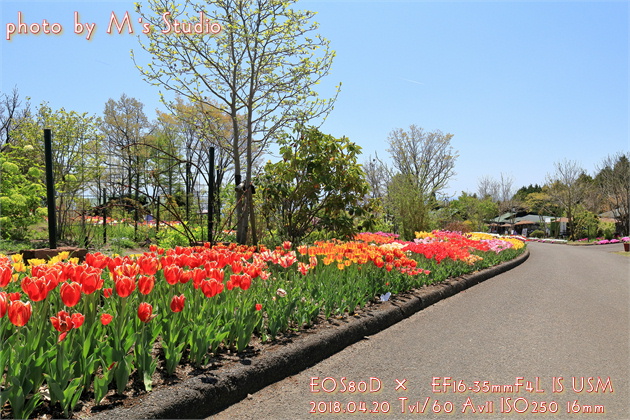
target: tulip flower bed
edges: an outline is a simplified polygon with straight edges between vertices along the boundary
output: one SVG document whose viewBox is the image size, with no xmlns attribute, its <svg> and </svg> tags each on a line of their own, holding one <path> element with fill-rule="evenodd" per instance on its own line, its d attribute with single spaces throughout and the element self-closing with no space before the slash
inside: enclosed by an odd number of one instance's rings
<svg viewBox="0 0 630 420">
<path fill-rule="evenodd" d="M 396 235 L 377 233 L 361 233 L 351 242 L 332 241 L 294 247 L 289 241 L 274 249 L 232 245 L 161 249 L 152 246 L 149 252 L 133 257 L 111 257 L 98 253 L 89 254 L 82 265 L 62 254 L 49 261 L 22 261 L 21 256 L 0 257 L 0 388 L 0 407 L 13 418 L 27 418 L 45 399 L 68 416 L 82 397 L 88 396 L 98 404 L 111 389 L 122 395 L 132 378 L 143 383 L 146 390 L 150 390 L 159 359 L 167 374 L 172 374 L 181 362 L 204 367 L 213 355 L 229 349 L 240 353 L 248 346 L 253 335 L 266 342 L 289 330 L 310 325 L 320 317 L 342 316 L 381 298 L 473 271 L 511 259 L 523 251 L 523 242 L 449 232 L 420 233 L 414 242 L 399 241 Z"/>
</svg>

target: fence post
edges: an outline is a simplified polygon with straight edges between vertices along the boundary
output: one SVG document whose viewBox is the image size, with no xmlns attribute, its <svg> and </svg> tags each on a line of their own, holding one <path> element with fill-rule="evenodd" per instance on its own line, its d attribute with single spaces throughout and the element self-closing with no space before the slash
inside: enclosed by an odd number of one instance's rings
<svg viewBox="0 0 630 420">
<path fill-rule="evenodd" d="M 47 197 L 48 217 L 49 243 L 49 249 L 57 249 L 57 231 L 55 206 L 56 202 L 53 171 L 52 152 L 52 138 L 51 129 L 44 129 L 45 162 L 46 170 Z"/>
<path fill-rule="evenodd" d="M 213 236 L 212 237 L 213 226 L 213 215 L 214 193 L 214 189 L 215 179 L 214 175 L 215 165 L 215 154 L 214 156 L 215 148 L 210 146 L 209 151 L 209 165 L 208 188 L 208 212 L 207 216 L 208 230 L 208 241 L 212 246 L 212 242 Z"/>
<path fill-rule="evenodd" d="M 107 219 L 106 221 L 107 215 L 107 191 L 105 187 L 103 189 L 103 203 L 102 207 L 103 223 L 103 244 L 104 246 L 107 242 Z"/>
</svg>

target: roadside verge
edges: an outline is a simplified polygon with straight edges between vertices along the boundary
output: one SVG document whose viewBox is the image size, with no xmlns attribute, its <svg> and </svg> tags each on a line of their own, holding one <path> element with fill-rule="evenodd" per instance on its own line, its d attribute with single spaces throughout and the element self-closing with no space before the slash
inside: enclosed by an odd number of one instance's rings
<svg viewBox="0 0 630 420">
<path fill-rule="evenodd" d="M 203 418 L 218 412 L 271 384 L 306 369 L 366 337 L 377 333 L 435 303 L 518 266 L 528 259 L 530 251 L 526 250 L 523 254 L 512 260 L 478 272 L 446 280 L 440 283 L 420 288 L 396 298 L 358 316 L 340 320 L 334 328 L 320 330 L 315 333 L 306 333 L 287 344 L 272 346 L 255 357 L 241 359 L 241 365 L 220 371 L 221 375 L 205 374 L 148 394 L 132 407 L 109 410 L 89 417 L 91 419 L 170 418 Z"/>
</svg>

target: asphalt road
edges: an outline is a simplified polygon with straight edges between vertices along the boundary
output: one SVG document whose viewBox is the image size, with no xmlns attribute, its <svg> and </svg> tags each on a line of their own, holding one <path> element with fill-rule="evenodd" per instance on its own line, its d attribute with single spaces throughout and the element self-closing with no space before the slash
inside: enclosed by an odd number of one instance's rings
<svg viewBox="0 0 630 420">
<path fill-rule="evenodd" d="M 274 384 L 217 414 L 211 419 L 294 419 L 317 418 L 351 419 L 362 418 L 431 418 L 509 419 L 566 418 L 630 419 L 630 319 L 629 312 L 630 258 L 613 253 L 622 250 L 621 244 L 581 247 L 536 243 L 529 243 L 531 256 L 524 264 L 432 306 L 378 334 L 371 336 L 301 373 Z"/>
</svg>

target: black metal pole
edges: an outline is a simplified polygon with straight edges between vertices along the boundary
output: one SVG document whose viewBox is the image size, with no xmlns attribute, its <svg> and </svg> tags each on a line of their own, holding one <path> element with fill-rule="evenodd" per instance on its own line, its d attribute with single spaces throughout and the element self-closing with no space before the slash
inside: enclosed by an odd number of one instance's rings
<svg viewBox="0 0 630 420">
<path fill-rule="evenodd" d="M 55 206 L 56 202 L 55 197 L 55 193 L 52 156 L 52 135 L 50 129 L 44 129 L 45 162 L 46 170 L 47 197 L 48 217 L 49 239 L 49 245 L 50 249 L 56 249 L 57 247 L 56 240 L 57 242 L 57 231 Z"/>
<path fill-rule="evenodd" d="M 186 192 L 185 190 L 186 196 L 185 204 L 186 206 L 186 221 L 189 222 L 190 220 L 190 205 L 189 201 L 191 188 L 190 184 L 191 170 L 191 164 L 188 160 L 185 167 L 186 175 L 185 186 Z"/>
<path fill-rule="evenodd" d="M 215 166 L 215 154 L 214 156 L 215 148 L 210 146 L 209 151 L 209 165 L 208 188 L 208 212 L 207 216 L 208 220 L 208 241 L 212 246 L 212 242 L 213 236 L 212 237 L 213 228 L 213 206 L 214 202 Z"/>
<path fill-rule="evenodd" d="M 103 209 L 102 207 L 103 215 L 103 244 L 104 246 L 107 242 L 107 193 L 106 188 L 103 188 Z"/>
<path fill-rule="evenodd" d="M 160 220 L 160 211 L 161 199 L 159 194 L 158 193 L 157 199 L 156 222 L 156 232 L 159 232 Z"/>
</svg>

